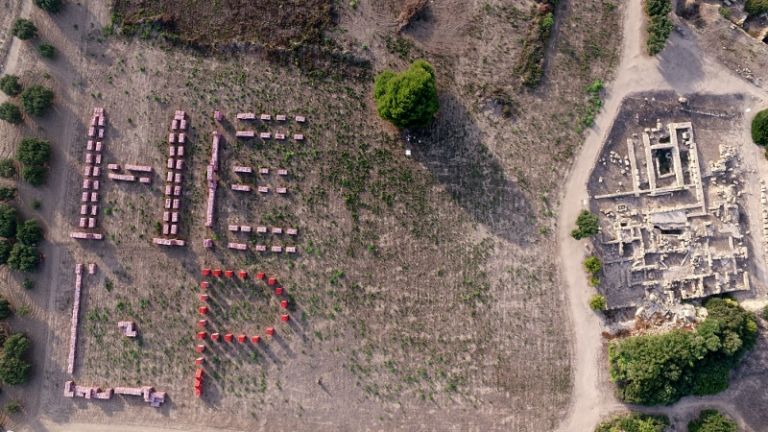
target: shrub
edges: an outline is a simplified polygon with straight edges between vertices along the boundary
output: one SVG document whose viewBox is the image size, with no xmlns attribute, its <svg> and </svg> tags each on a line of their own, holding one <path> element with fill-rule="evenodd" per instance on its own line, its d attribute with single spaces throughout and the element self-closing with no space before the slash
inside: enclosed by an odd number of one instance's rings
<svg viewBox="0 0 768 432">
<path fill-rule="evenodd" d="M 0 298 L 0 319 L 5 319 L 11 316 L 12 312 L 10 304 L 5 298 L 1 297 Z"/>
<path fill-rule="evenodd" d="M 751 133 L 752 139 L 755 143 L 759 145 L 764 146 L 768 145 L 768 108 L 757 113 L 752 121 L 751 126 Z"/>
<path fill-rule="evenodd" d="M 0 380 L 10 385 L 16 385 L 23 384 L 28 381 L 31 365 L 23 359 L 24 356 L 29 349 L 31 345 L 30 341 L 20 332 L 9 337 L 3 344 L 3 352 L 0 358 Z"/>
<path fill-rule="evenodd" d="M 576 228 L 571 233 L 572 237 L 578 240 L 596 235 L 599 230 L 598 216 L 593 214 L 587 210 L 582 210 L 582 211 L 577 218 L 576 223 Z"/>
<path fill-rule="evenodd" d="M 18 106 L 10 102 L 5 102 L 0 105 L 0 119 L 12 124 L 18 124 L 22 122 L 22 116 L 21 111 Z"/>
<path fill-rule="evenodd" d="M 24 288 L 26 290 L 30 290 L 34 289 L 35 285 L 34 281 L 26 277 L 22 283 L 22 288 Z"/>
<path fill-rule="evenodd" d="M 61 0 L 34 0 L 35 5 L 44 10 L 48 12 L 55 13 L 60 11 L 62 6 Z"/>
<path fill-rule="evenodd" d="M 10 238 L 14 237 L 16 233 L 17 221 L 17 213 L 15 208 L 11 206 L 6 204 L 0 203 L 0 237 Z"/>
<path fill-rule="evenodd" d="M 10 414 L 16 414 L 21 412 L 23 408 L 23 406 L 20 401 L 13 399 L 15 400 L 11 400 L 6 403 L 5 408 L 6 412 Z"/>
<path fill-rule="evenodd" d="M 715 410 L 710 409 L 701 411 L 697 418 L 688 423 L 688 432 L 738 432 L 739 429 L 735 421 Z"/>
<path fill-rule="evenodd" d="M 22 164 L 22 178 L 31 184 L 37 186 L 43 183 L 45 179 L 47 171 L 47 163 L 49 162 L 51 151 L 50 144 L 46 141 L 35 138 L 26 138 L 22 140 L 17 149 L 17 158 Z"/>
<path fill-rule="evenodd" d="M 38 52 L 41 56 L 45 58 L 50 59 L 54 58 L 56 54 L 56 50 L 55 47 L 51 45 L 46 43 L 43 43 L 38 46 Z"/>
<path fill-rule="evenodd" d="M 6 239 L 0 239 L 0 265 L 7 263 L 12 248 L 12 244 L 10 240 Z"/>
<path fill-rule="evenodd" d="M 0 201 L 8 201 L 14 199 L 16 195 L 16 189 L 12 187 L 0 187 Z"/>
<path fill-rule="evenodd" d="M 732 15 L 732 12 L 730 8 L 724 6 L 720 6 L 718 11 L 722 17 L 726 19 L 730 19 Z"/>
<path fill-rule="evenodd" d="M 618 416 L 597 426 L 594 432 L 665 432 L 670 423 L 666 416 L 654 416 L 642 414 L 628 414 L 626 415 Z"/>
<path fill-rule="evenodd" d="M 16 168 L 13 159 L 2 159 L 0 162 L 0 177 L 7 178 L 11 178 L 15 176 L 16 172 Z"/>
<path fill-rule="evenodd" d="M 22 40 L 27 40 L 35 37 L 37 33 L 37 29 L 32 21 L 25 19 L 20 18 L 15 21 L 13 25 L 12 30 L 13 35 L 17 37 Z"/>
<path fill-rule="evenodd" d="M 654 55 L 662 51 L 671 32 L 673 25 L 668 16 L 671 9 L 671 4 L 670 0 L 646 0 L 645 7 L 646 14 L 649 18 L 649 22 L 647 28 L 648 35 L 647 42 L 647 50 L 650 55 Z"/>
<path fill-rule="evenodd" d="M 36 249 L 32 246 L 31 246 L 18 242 L 14 244 L 8 259 L 8 265 L 14 270 L 25 272 L 33 271 L 37 266 L 39 262 L 39 255 Z"/>
<path fill-rule="evenodd" d="M 374 94 L 377 110 L 380 116 L 401 128 L 423 126 L 431 122 L 439 108 L 434 69 L 429 63 L 423 60 L 417 60 L 405 71 L 398 74 L 392 71 L 387 70 L 376 76 Z"/>
<path fill-rule="evenodd" d="M 554 25 L 554 18 L 553 13 L 549 12 L 542 17 L 539 23 L 541 33 L 545 33 L 548 35 Z"/>
<path fill-rule="evenodd" d="M 4 75 L 0 80 L 0 88 L 3 92 L 9 96 L 17 96 L 22 91 L 22 87 L 19 81 L 18 76 L 12 75 Z"/>
<path fill-rule="evenodd" d="M 745 12 L 751 15 L 759 15 L 768 12 L 768 0 L 746 0 L 744 8 Z"/>
<path fill-rule="evenodd" d="M 35 246 L 43 239 L 43 231 L 36 220 L 31 219 L 26 221 L 18 227 L 16 237 L 19 242 L 29 246 Z"/>
<path fill-rule="evenodd" d="M 757 326 L 753 315 L 743 309 L 734 300 L 714 298 L 704 303 L 709 315 L 694 331 L 674 330 L 665 334 L 638 336 L 612 342 L 609 347 L 610 377 L 617 384 L 620 398 L 626 402 L 647 405 L 670 404 L 689 394 L 713 394 L 727 387 L 729 370 L 736 366 L 743 355 L 754 346 L 757 335 Z"/>
<path fill-rule="evenodd" d="M 47 169 L 42 166 L 23 166 L 21 174 L 23 179 L 29 183 L 34 186 L 39 186 L 44 184 L 46 179 L 47 173 Z"/>
<path fill-rule="evenodd" d="M 599 294 L 594 294 L 589 301 L 589 305 L 592 310 L 597 311 L 603 311 L 607 309 L 607 304 L 606 300 L 604 296 Z"/>
<path fill-rule="evenodd" d="M 35 85 L 28 88 L 21 93 L 21 101 L 25 112 L 35 116 L 41 116 L 49 109 L 53 101 L 54 95 L 53 91 L 41 85 Z"/>
<path fill-rule="evenodd" d="M 584 260 L 583 265 L 586 271 L 591 275 L 595 275 L 600 272 L 602 268 L 602 264 L 599 258 L 595 256 L 589 256 Z"/>
</svg>

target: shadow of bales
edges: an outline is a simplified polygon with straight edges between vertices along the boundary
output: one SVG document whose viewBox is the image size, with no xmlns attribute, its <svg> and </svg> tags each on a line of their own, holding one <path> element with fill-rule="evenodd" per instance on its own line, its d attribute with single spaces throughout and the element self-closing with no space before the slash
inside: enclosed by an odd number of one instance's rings
<svg viewBox="0 0 768 432">
<path fill-rule="evenodd" d="M 422 130 L 415 131 L 409 138 L 412 144 L 415 157 L 427 167 L 437 181 L 443 185 L 460 207 L 477 222 L 486 226 L 491 232 L 506 240 L 519 244 L 531 241 L 534 225 L 534 214 L 531 205 L 514 180 L 506 175 L 500 161 L 483 145 L 480 130 L 462 104 L 452 94 L 443 94 L 440 99 L 441 111 L 432 125 Z"/>
</svg>

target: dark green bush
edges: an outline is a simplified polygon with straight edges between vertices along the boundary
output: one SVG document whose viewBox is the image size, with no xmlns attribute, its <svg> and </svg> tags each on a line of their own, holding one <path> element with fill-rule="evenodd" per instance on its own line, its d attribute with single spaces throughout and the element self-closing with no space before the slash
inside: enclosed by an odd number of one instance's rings
<svg viewBox="0 0 768 432">
<path fill-rule="evenodd" d="M 1 297 L 0 298 L 0 319 L 5 319 L 11 316 L 12 312 L 12 310 L 10 304 L 5 298 Z"/>
<path fill-rule="evenodd" d="M 0 88 L 3 92 L 9 96 L 17 96 L 22 91 L 22 87 L 19 81 L 18 76 L 12 75 L 4 75 L 0 80 Z"/>
<path fill-rule="evenodd" d="M 688 425 L 688 432 L 739 432 L 739 428 L 735 421 L 715 410 L 710 409 L 701 411 L 697 419 L 692 420 Z"/>
<path fill-rule="evenodd" d="M 21 111 L 18 106 L 10 102 L 5 102 L 0 105 L 0 119 L 12 124 L 18 124 L 22 122 L 22 115 Z"/>
<path fill-rule="evenodd" d="M 30 39 L 36 36 L 37 32 L 37 28 L 32 21 L 20 18 L 15 21 L 13 25 L 12 30 L 13 35 L 17 37 L 22 40 Z"/>
<path fill-rule="evenodd" d="M 48 12 L 55 13 L 60 11 L 62 6 L 61 0 L 34 0 L 35 5 L 44 10 Z"/>
<path fill-rule="evenodd" d="M 41 185 L 45 180 L 47 172 L 47 163 L 49 162 L 51 151 L 50 144 L 46 141 L 35 138 L 26 138 L 22 140 L 17 149 L 17 158 L 22 164 L 22 178 L 26 181 L 35 186 Z"/>
<path fill-rule="evenodd" d="M 0 201 L 9 201 L 15 198 L 16 194 L 16 189 L 12 187 L 0 187 Z"/>
<path fill-rule="evenodd" d="M 598 294 L 594 294 L 589 301 L 589 305 L 592 310 L 597 311 L 603 311 L 607 309 L 607 303 L 606 298 L 602 295 Z"/>
<path fill-rule="evenodd" d="M 572 237 L 578 240 L 596 235 L 599 230 L 598 216 L 586 210 L 582 210 L 576 221 L 576 228 L 571 233 Z"/>
<path fill-rule="evenodd" d="M 668 16 L 671 10 L 671 0 L 646 0 L 645 7 L 645 11 L 649 18 L 649 22 L 647 28 L 648 35 L 647 42 L 647 50 L 650 55 L 655 55 L 662 51 L 671 32 L 673 25 Z"/>
<path fill-rule="evenodd" d="M 754 142 L 759 145 L 764 146 L 768 145 L 768 108 L 757 113 L 753 119 L 751 125 L 751 135 Z"/>
<path fill-rule="evenodd" d="M 43 43 L 38 46 L 38 53 L 43 57 L 48 59 L 52 59 L 56 56 L 56 51 L 55 47 L 51 45 L 46 43 Z"/>
<path fill-rule="evenodd" d="M 21 176 L 24 180 L 33 186 L 40 186 L 45 184 L 47 175 L 47 168 L 42 166 L 24 166 L 22 169 Z"/>
<path fill-rule="evenodd" d="M 17 213 L 15 208 L 9 205 L 0 202 L 0 237 L 10 238 L 14 237 L 16 233 L 17 221 Z"/>
<path fill-rule="evenodd" d="M 20 98 L 24 111 L 31 115 L 38 116 L 45 114 L 52 104 L 54 96 L 54 92 L 46 87 L 39 85 L 34 85 L 22 91 Z"/>
<path fill-rule="evenodd" d="M 20 242 L 29 246 L 36 246 L 43 238 L 43 231 L 42 229 L 36 220 L 30 219 L 21 224 L 17 229 L 16 239 Z"/>
<path fill-rule="evenodd" d="M 35 247 L 23 244 L 23 243 L 18 242 L 14 244 L 8 259 L 8 265 L 14 270 L 25 272 L 33 271 L 37 266 L 39 262 L 39 255 Z"/>
<path fill-rule="evenodd" d="M 729 371 L 738 364 L 744 353 L 754 346 L 757 335 L 757 326 L 754 316 L 740 307 L 735 301 L 729 299 L 713 298 L 704 303 L 709 315 L 694 331 L 674 330 L 665 334 L 632 337 L 612 342 L 609 348 L 610 371 L 612 380 L 618 385 L 619 396 L 626 402 L 647 405 L 670 404 L 689 394 L 710 394 L 721 391 L 727 386 Z"/>
<path fill-rule="evenodd" d="M 751 15 L 759 15 L 768 12 L 768 0 L 746 0 L 744 8 L 745 12 Z"/>
<path fill-rule="evenodd" d="M 23 358 L 31 346 L 31 344 L 24 334 L 18 333 L 12 335 L 4 342 L 2 355 L 0 355 L 0 380 L 10 385 L 18 385 L 26 383 L 29 378 L 29 373 L 32 366 Z"/>
<path fill-rule="evenodd" d="M 12 246 L 12 242 L 7 239 L 0 239 L 0 265 L 6 264 L 11 252 Z"/>
<path fill-rule="evenodd" d="M 666 416 L 653 416 L 641 414 L 628 414 L 626 415 L 618 416 L 597 426 L 594 432 L 665 432 L 670 423 Z"/>
<path fill-rule="evenodd" d="M 429 63 L 423 60 L 417 60 L 405 71 L 398 74 L 389 70 L 384 71 L 376 77 L 374 95 L 377 109 L 380 116 L 400 128 L 423 126 L 431 122 L 439 108 L 434 69 Z"/>
<path fill-rule="evenodd" d="M 13 178 L 16 174 L 16 169 L 14 161 L 11 159 L 0 159 L 0 177 L 7 178 Z"/>
</svg>

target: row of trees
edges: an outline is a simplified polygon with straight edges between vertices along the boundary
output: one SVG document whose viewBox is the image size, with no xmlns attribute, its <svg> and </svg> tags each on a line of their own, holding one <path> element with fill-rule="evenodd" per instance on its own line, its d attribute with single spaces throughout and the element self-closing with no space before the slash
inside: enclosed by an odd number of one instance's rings
<svg viewBox="0 0 768 432">
<path fill-rule="evenodd" d="M 609 347 L 610 377 L 618 386 L 618 394 L 625 402 L 645 405 L 670 404 L 687 395 L 704 395 L 718 393 L 728 387 L 729 372 L 754 345 L 757 337 L 757 325 L 754 315 L 742 308 L 732 299 L 713 298 L 704 303 L 709 316 L 692 331 L 677 329 L 665 334 L 637 336 L 615 341 Z"/>
<path fill-rule="evenodd" d="M 615 417 L 598 425 L 594 432 L 666 432 L 670 424 L 669 419 L 665 416 L 657 416 L 641 414 L 627 414 Z M 688 423 L 688 432 L 739 432 L 739 429 L 735 421 L 715 410 L 710 409 L 701 411 L 698 417 Z"/>
<path fill-rule="evenodd" d="M 0 80 L 0 89 L 11 98 L 19 96 L 21 106 L 26 113 L 33 116 L 43 116 L 49 109 L 53 103 L 54 93 L 51 89 L 41 85 L 33 85 L 25 89 L 20 82 L 19 77 L 14 75 L 5 75 Z M 0 107 L 0 119 L 1 119 L 13 124 L 18 124 L 22 122 L 22 112 L 18 105 L 12 102 L 4 102 Z"/>
<path fill-rule="evenodd" d="M 39 254 L 37 247 L 43 238 L 43 231 L 38 222 L 32 218 L 19 224 L 17 210 L 7 203 L 0 203 L 0 264 L 8 264 L 12 269 L 26 272 L 34 270 L 39 262 Z"/>
</svg>

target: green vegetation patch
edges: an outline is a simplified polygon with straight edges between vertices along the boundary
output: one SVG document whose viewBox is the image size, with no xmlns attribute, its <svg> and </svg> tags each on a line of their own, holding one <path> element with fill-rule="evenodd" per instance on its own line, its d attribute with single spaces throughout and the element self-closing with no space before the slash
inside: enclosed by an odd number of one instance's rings
<svg viewBox="0 0 768 432">
<path fill-rule="evenodd" d="M 37 35 L 37 29 L 33 22 L 29 20 L 20 18 L 15 21 L 13 25 L 12 30 L 13 35 L 17 37 L 22 40 L 27 40 L 32 38 Z"/>
<path fill-rule="evenodd" d="M 598 216 L 586 210 L 582 210 L 576 220 L 576 228 L 571 232 L 571 236 L 575 239 L 579 240 L 588 237 L 594 236 L 598 233 L 599 229 Z"/>
<path fill-rule="evenodd" d="M 649 19 L 647 27 L 648 36 L 647 39 L 647 50 L 650 55 L 655 55 L 662 51 L 673 28 L 673 25 L 669 17 L 671 10 L 671 0 L 646 0 L 645 5 L 645 11 Z"/>
<path fill-rule="evenodd" d="M 47 43 L 43 43 L 38 46 L 38 53 L 43 57 L 49 59 L 53 59 L 56 55 L 56 51 L 55 47 Z"/>
<path fill-rule="evenodd" d="M 696 419 L 692 420 L 688 425 L 688 432 L 739 432 L 739 428 L 735 421 L 715 410 L 703 410 Z"/>
<path fill-rule="evenodd" d="M 0 80 L 0 89 L 6 94 L 11 97 L 16 96 L 22 92 L 22 86 L 19 81 L 19 77 L 14 75 L 8 75 L 4 75 Z"/>
<path fill-rule="evenodd" d="M 592 310 L 597 311 L 605 311 L 607 308 L 607 303 L 606 298 L 602 295 L 598 294 L 594 294 L 589 301 L 589 305 Z"/>
<path fill-rule="evenodd" d="M 745 12 L 746 12 L 750 15 L 759 15 L 768 12 L 768 0 L 746 0 L 744 7 Z"/>
<path fill-rule="evenodd" d="M 4 342 L 2 355 L 0 355 L 0 380 L 9 385 L 18 385 L 26 383 L 29 378 L 29 374 L 31 366 L 25 359 L 26 354 L 32 344 L 25 335 L 21 333 L 17 333 L 12 335 Z"/>
<path fill-rule="evenodd" d="M 51 153 L 50 144 L 46 141 L 35 138 L 26 138 L 22 140 L 17 149 L 17 158 L 22 165 L 22 178 L 34 186 L 42 185 L 45 181 L 47 174 L 47 168 Z"/>
<path fill-rule="evenodd" d="M 20 108 L 16 105 L 10 102 L 5 102 L 0 105 L 0 119 L 12 124 L 18 124 L 22 122 L 22 114 Z"/>
<path fill-rule="evenodd" d="M 436 86 L 435 73 L 432 65 L 423 60 L 417 60 L 405 71 L 398 74 L 390 70 L 385 70 L 376 77 L 374 95 L 378 112 L 381 117 L 402 128 L 422 126 L 429 124 L 439 109 Z"/>
<path fill-rule="evenodd" d="M 35 116 L 41 116 L 47 112 L 53 102 L 54 96 L 54 92 L 50 89 L 40 85 L 35 85 L 28 88 L 21 93 L 20 99 L 25 112 Z"/>
<path fill-rule="evenodd" d="M 60 11 L 62 7 L 62 0 L 34 0 L 34 4 L 38 7 L 48 12 L 55 13 Z"/>
<path fill-rule="evenodd" d="M 709 315 L 694 331 L 674 330 L 666 334 L 638 336 L 615 341 L 609 347 L 610 377 L 618 386 L 618 396 L 626 402 L 645 405 L 670 404 L 687 395 L 715 394 L 727 388 L 729 371 L 737 365 L 742 356 L 754 346 L 757 335 L 757 325 L 754 316 L 740 307 L 735 301 L 729 299 L 713 298 L 704 303 Z"/>
<path fill-rule="evenodd" d="M 546 47 L 550 35 L 555 23 L 554 10 L 555 10 L 556 0 L 550 0 L 543 3 L 543 7 L 534 9 L 528 35 L 525 41 L 514 72 L 519 75 L 522 83 L 526 86 L 533 87 L 539 84 L 543 76 Z"/>
<path fill-rule="evenodd" d="M 751 125 L 751 133 L 752 139 L 755 143 L 759 145 L 764 146 L 768 145 L 768 108 L 757 113 L 753 119 Z"/>
<path fill-rule="evenodd" d="M 597 426 L 594 432 L 665 432 L 670 423 L 666 416 L 655 416 L 640 414 L 629 414 L 616 417 Z"/>
</svg>

